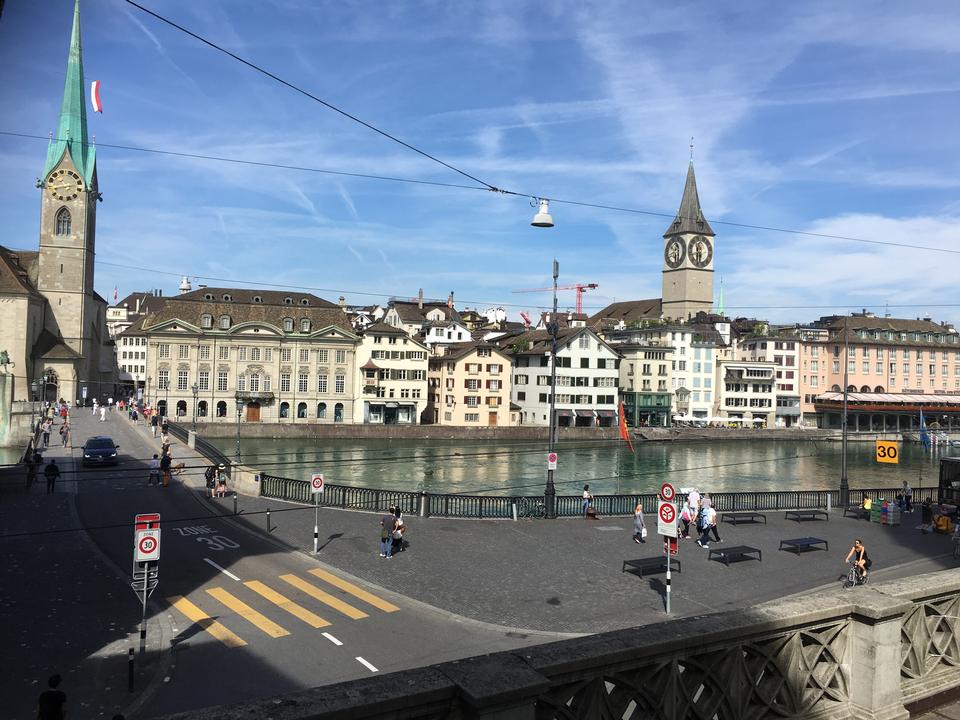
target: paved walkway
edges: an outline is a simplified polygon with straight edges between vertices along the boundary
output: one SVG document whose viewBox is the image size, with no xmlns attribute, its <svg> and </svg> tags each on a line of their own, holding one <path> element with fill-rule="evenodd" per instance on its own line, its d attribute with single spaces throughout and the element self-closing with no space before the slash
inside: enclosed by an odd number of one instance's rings
<svg viewBox="0 0 960 720">
<path fill-rule="evenodd" d="M 913 716 L 919 720 L 960 720 L 960 701 L 959 701 L 935 709 L 919 715 Z"/>
</svg>

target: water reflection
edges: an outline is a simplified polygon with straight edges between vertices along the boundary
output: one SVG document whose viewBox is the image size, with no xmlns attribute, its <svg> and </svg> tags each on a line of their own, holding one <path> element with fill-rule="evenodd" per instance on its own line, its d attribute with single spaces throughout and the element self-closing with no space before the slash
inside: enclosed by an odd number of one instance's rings
<svg viewBox="0 0 960 720">
<path fill-rule="evenodd" d="M 306 479 L 313 472 L 323 472 L 328 483 L 446 493 L 505 494 L 533 494 L 542 491 L 546 475 L 546 452 L 542 444 L 526 442 L 481 442 L 434 440 L 264 440 L 244 439 L 243 448 L 244 462 L 269 474 Z M 562 443 L 558 446 L 559 464 L 555 477 L 558 494 L 578 494 L 587 482 L 595 494 L 653 492 L 667 479 L 679 487 L 695 486 L 711 491 L 835 488 L 839 482 L 841 455 L 840 443 L 781 441 L 731 441 L 717 442 L 638 444 L 636 455 L 612 442 Z M 849 443 L 848 474 L 851 487 L 893 487 L 906 480 L 915 487 L 936 485 L 940 452 L 925 453 L 919 444 L 902 444 L 899 465 L 876 464 L 873 443 Z M 214 442 L 229 455 L 233 454 L 233 443 L 226 439 Z M 944 448 L 944 453 L 954 453 L 957 448 Z"/>
</svg>

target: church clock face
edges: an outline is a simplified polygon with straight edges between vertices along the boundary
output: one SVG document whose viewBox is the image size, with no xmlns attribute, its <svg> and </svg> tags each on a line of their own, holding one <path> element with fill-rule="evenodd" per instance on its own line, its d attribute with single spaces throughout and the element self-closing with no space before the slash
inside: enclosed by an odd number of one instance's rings
<svg viewBox="0 0 960 720">
<path fill-rule="evenodd" d="M 665 262 L 671 268 L 677 268 L 683 263 L 686 253 L 686 249 L 683 241 L 673 237 L 666 245 L 664 253 Z"/>
<path fill-rule="evenodd" d="M 688 252 L 691 262 L 696 268 L 703 268 L 710 264 L 712 257 L 712 247 L 709 241 L 702 237 L 697 237 L 690 240 Z"/>
<path fill-rule="evenodd" d="M 83 190 L 83 182 L 81 177 L 75 172 L 71 170 L 60 169 L 52 173 L 49 177 L 47 183 L 47 187 L 54 198 L 60 201 L 67 201 L 76 199 Z"/>
</svg>

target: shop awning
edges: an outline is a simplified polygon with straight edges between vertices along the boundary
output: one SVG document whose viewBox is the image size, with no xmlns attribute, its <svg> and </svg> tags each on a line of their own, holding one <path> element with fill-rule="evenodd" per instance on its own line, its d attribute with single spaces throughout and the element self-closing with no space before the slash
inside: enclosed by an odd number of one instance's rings
<svg viewBox="0 0 960 720">
<path fill-rule="evenodd" d="M 594 410 L 589 410 L 577 409 L 575 412 L 578 417 L 594 417 Z"/>
<path fill-rule="evenodd" d="M 601 409 L 596 411 L 598 416 L 603 417 L 615 417 L 616 415 L 615 411 Z"/>
<path fill-rule="evenodd" d="M 571 417 L 573 414 L 571 410 L 567 409 L 556 409 L 555 412 L 557 417 Z"/>
<path fill-rule="evenodd" d="M 395 402 L 388 402 L 384 404 L 386 408 L 398 408 L 399 404 Z"/>
</svg>

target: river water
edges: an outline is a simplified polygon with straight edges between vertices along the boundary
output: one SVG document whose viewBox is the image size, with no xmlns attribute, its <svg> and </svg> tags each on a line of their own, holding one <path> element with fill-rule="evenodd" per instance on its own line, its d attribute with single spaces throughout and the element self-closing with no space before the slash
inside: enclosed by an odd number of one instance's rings
<svg viewBox="0 0 960 720">
<path fill-rule="evenodd" d="M 322 472 L 327 483 L 390 489 L 466 494 L 537 494 L 543 490 L 546 474 L 545 445 L 528 441 L 480 442 L 425 440 L 365 440 L 243 439 L 242 444 L 243 462 L 270 475 L 306 479 L 314 472 Z M 586 483 L 594 494 L 656 492 L 662 482 L 669 481 L 679 488 L 696 486 L 707 491 L 798 489 L 828 489 L 838 487 L 842 450 L 840 442 L 780 441 L 700 441 L 687 443 L 639 443 L 633 455 L 624 444 L 613 442 L 570 442 L 557 445 L 559 460 L 555 478 L 558 494 L 578 495 Z M 940 451 L 926 453 L 919 444 L 901 443 L 900 464 L 877 464 L 873 443 L 848 443 L 848 476 L 851 487 L 898 487 L 906 479 L 913 487 L 937 485 Z M 229 455 L 234 456 L 235 442 L 225 439 L 212 441 Z M 942 453 L 957 453 L 960 448 L 946 447 Z"/>
</svg>

